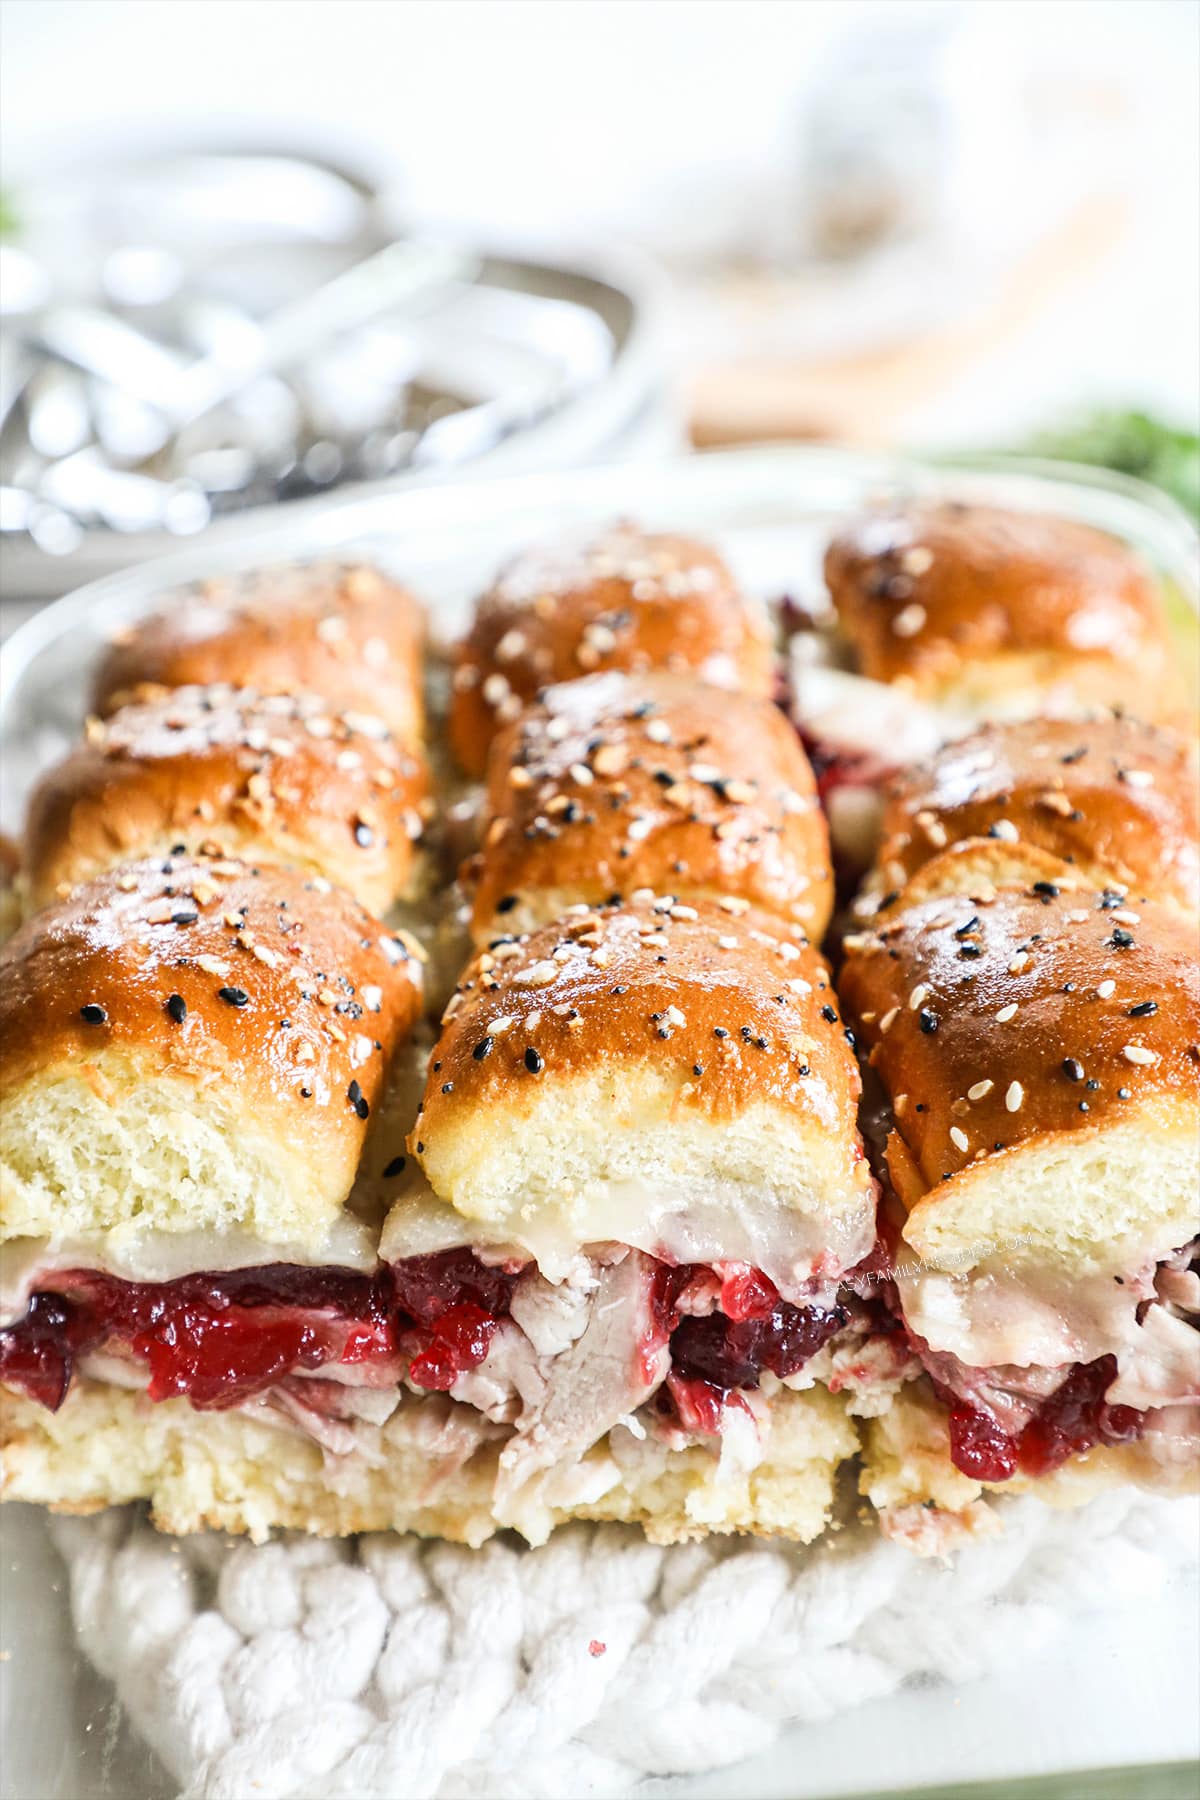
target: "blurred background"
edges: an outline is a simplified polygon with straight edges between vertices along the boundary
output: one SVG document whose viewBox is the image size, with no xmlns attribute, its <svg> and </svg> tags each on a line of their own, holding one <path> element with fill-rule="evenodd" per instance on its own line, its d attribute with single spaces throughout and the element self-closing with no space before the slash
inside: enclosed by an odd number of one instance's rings
<svg viewBox="0 0 1200 1800">
<path fill-rule="evenodd" d="M 1147 474 L 1200 510 L 1200 6 L 1181 0 L 570 0 L 5 0 L 0 10 L 0 533 L 7 595 L 39 598 L 195 534 L 245 531 L 262 508 L 375 484 L 663 453 L 669 449 L 798 437 L 940 450 L 1042 448 Z"/>
</svg>

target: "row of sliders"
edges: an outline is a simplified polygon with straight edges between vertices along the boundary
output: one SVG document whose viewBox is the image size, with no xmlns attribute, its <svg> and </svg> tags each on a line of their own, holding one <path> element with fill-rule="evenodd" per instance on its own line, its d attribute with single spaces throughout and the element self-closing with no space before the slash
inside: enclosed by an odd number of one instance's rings
<svg viewBox="0 0 1200 1800">
<path fill-rule="evenodd" d="M 1130 1478 L 1176 1487 L 1195 1466 L 1194 1220 L 1197 997 L 1187 950 L 1196 897 L 1194 764 L 1181 740 L 1112 716 L 986 730 L 890 782 L 883 852 L 855 906 L 837 986 L 816 948 L 834 907 L 829 844 L 811 767 L 778 707 L 767 625 L 711 550 L 621 526 L 590 543 L 520 558 L 484 599 L 454 659 L 449 735 L 467 770 L 487 773 L 478 849 L 463 872 L 475 945 L 413 1094 L 421 946 L 360 911 L 413 893 L 430 783 L 410 721 L 419 717 L 419 620 L 408 597 L 367 571 L 295 575 L 273 609 L 265 577 L 243 590 L 137 628 L 102 669 L 91 741 L 34 798 L 23 881 L 34 916 L 6 954 L 16 1000 L 4 1025 L 5 1317 L 9 1492 L 77 1507 L 148 1495 L 165 1527 L 412 1528 L 475 1541 L 510 1523 L 536 1540 L 567 1516 L 636 1520 L 662 1540 L 730 1528 L 813 1538 L 829 1519 L 838 1468 L 862 1449 L 862 1484 L 887 1529 L 924 1549 L 985 1523 L 984 1488 Z M 1055 713 L 1086 710 L 1113 600 L 1101 586 L 1089 635 L 1074 527 L 1062 540 L 1060 645 L 1042 669 Z M 1007 538 L 953 513 L 965 567 L 944 579 L 961 616 L 1004 591 L 1013 644 L 991 640 L 979 660 L 1025 657 Z M 393 787 L 396 855 L 375 867 L 342 794 L 333 770 Z M 285 712 L 294 731 L 250 724 L 272 802 L 248 816 L 227 771 L 246 767 L 239 731 L 196 722 L 242 708 Z M 326 683 L 315 740 L 328 760 L 305 786 L 283 745 L 304 757 L 310 681 Z M 410 784 L 354 741 L 378 677 L 387 705 L 364 735 L 412 762 Z M 372 596 L 389 614 L 378 628 L 356 615 Z M 973 693 L 985 683 L 962 647 L 958 666 Z M 877 549 L 889 582 L 898 524 Z M 275 660 L 301 644 L 290 679 Z"/>
</svg>

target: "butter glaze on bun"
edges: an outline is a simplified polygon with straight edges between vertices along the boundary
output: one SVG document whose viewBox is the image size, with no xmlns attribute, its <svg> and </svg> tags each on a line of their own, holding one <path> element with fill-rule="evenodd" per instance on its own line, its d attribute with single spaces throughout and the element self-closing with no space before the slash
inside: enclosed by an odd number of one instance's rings
<svg viewBox="0 0 1200 1800">
<path fill-rule="evenodd" d="M 816 1270 L 831 1271 L 867 1252 L 874 1237 L 874 1190 L 855 1126 L 860 1078 L 823 962 L 801 937 L 762 913 L 638 895 L 629 904 L 575 912 L 518 940 L 498 941 L 472 961 L 451 1001 L 410 1145 L 437 1197 L 463 1215 L 522 1242 L 546 1221 L 577 1244 L 609 1238 L 636 1244 L 658 1212 L 665 1234 L 671 1209 L 708 1207 L 731 1258 L 742 1230 L 765 1234 L 753 1260 L 771 1256 L 771 1235 L 809 1231 Z"/>
<path fill-rule="evenodd" d="M 658 674 L 630 676 L 614 672 L 553 686 L 494 741 L 490 764 L 483 853 L 475 861 L 474 924 L 477 940 L 550 921 L 574 903 L 597 904 L 611 895 L 647 886 L 683 899 L 732 897 L 773 912 L 819 939 L 829 919 L 833 901 L 828 836 L 810 767 L 792 726 L 770 700 L 732 693 L 718 695 L 691 678 Z"/>
<path fill-rule="evenodd" d="M 511 722 L 543 686 L 608 669 L 688 671 L 714 686 L 769 696 L 773 687 L 772 644 L 765 611 L 741 592 L 723 559 L 709 546 L 684 536 L 647 533 L 626 522 L 589 537 L 576 537 L 533 548 L 511 562 L 479 602 L 471 629 L 456 648 L 449 730 L 452 749 L 469 775 L 483 776 L 490 742 L 498 726 Z"/>
<path fill-rule="evenodd" d="M 423 725 L 423 610 L 412 595 L 373 567 L 320 563 L 277 567 L 207 580 L 163 598 L 161 608 L 116 635 L 100 662 L 93 690 L 93 710 L 103 716 L 134 700 L 147 697 L 143 690 L 228 682 L 267 693 L 316 692 L 334 709 L 376 713 L 401 742 L 411 746 L 420 742 Z"/>
<path fill-rule="evenodd" d="M 967 838 L 994 836 L 998 842 L 1042 849 L 1070 864 L 1079 877 L 1172 903 L 1193 914 L 1200 909 L 1200 819 L 1195 748 L 1173 734 L 1128 718 L 1108 716 L 1077 722 L 1044 719 L 989 727 L 944 747 L 930 761 L 907 768 L 892 784 L 885 803 L 879 879 L 885 888 L 900 887 L 941 849 Z"/>
<path fill-rule="evenodd" d="M 888 1172 L 908 1215 L 903 1237 L 921 1256 L 966 1266 L 1009 1243 L 1078 1270 L 1123 1254 L 1137 1263 L 1151 1245 L 1163 1255 L 1194 1236 L 1200 1176 L 1200 983 L 1193 926 L 1176 910 L 1038 876 L 1036 885 L 1015 887 L 1015 849 L 977 843 L 928 864 L 873 931 L 848 936 L 839 990 L 891 1104 L 895 1124 L 887 1148 Z"/>
<path fill-rule="evenodd" d="M 177 1231 L 246 1228 L 269 1242 L 319 1243 L 340 1216 L 394 1048 L 420 1011 L 420 977 L 411 951 L 342 891 L 286 870 L 258 871 L 237 861 L 174 858 L 124 865 L 77 889 L 70 900 L 35 917 L 0 951 L 0 1175 L 4 1237 L 76 1237 L 119 1229 Z"/>
<path fill-rule="evenodd" d="M 837 534 L 826 551 L 825 575 L 841 631 L 856 653 L 861 674 L 884 683 L 898 683 L 921 698 L 967 711 L 1025 717 L 1041 712 L 1069 715 L 1089 706 L 1120 706 L 1135 696 L 1141 709 L 1160 719 L 1176 716 L 1183 700 L 1162 599 L 1155 577 L 1123 543 L 1088 526 L 1043 515 L 956 504 L 937 504 L 866 516 Z"/>
<path fill-rule="evenodd" d="M 46 905 L 88 877 L 124 860 L 185 850 L 287 865 L 340 883 L 371 911 L 382 912 L 411 890 L 416 874 L 416 849 L 430 805 L 428 772 L 422 756 L 399 746 L 380 720 L 369 714 L 333 711 L 319 696 L 267 696 L 223 686 L 180 688 L 89 723 L 84 742 L 42 777 L 30 799 L 26 832 L 26 868 L 32 906 Z"/>
</svg>

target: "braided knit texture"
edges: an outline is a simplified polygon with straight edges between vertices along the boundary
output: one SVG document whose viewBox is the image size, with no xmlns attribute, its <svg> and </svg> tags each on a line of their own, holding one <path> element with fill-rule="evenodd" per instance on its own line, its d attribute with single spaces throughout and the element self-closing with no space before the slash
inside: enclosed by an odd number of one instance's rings
<svg viewBox="0 0 1200 1800">
<path fill-rule="evenodd" d="M 764 1751 L 779 1732 L 891 1693 L 912 1677 L 972 1680 L 1040 1649 L 1068 1618 L 1148 1600 L 1190 1556 L 1198 1523 L 1195 1506 L 1113 1492 L 1077 1512 L 1052 1512 L 1030 1498 L 1003 1504 L 1004 1532 L 963 1545 L 950 1564 L 926 1561 L 854 1524 L 805 1550 L 770 1542 L 713 1539 L 664 1551 L 625 1527 L 572 1525 L 535 1551 L 494 1540 L 479 1551 L 409 1537 L 375 1536 L 342 1542 L 287 1538 L 257 1548 L 213 1533 L 175 1541 L 156 1534 L 136 1508 L 53 1522 L 54 1538 L 69 1568 L 72 1611 L 82 1650 L 115 1688 L 133 1723 L 181 1785 L 184 1800 L 415 1800 L 629 1794 L 643 1776 L 687 1775 Z"/>
</svg>

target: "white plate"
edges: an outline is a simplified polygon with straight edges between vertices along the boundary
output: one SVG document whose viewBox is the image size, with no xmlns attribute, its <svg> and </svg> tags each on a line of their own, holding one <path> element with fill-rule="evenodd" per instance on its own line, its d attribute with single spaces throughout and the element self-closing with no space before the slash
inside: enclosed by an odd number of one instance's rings
<svg viewBox="0 0 1200 1800">
<path fill-rule="evenodd" d="M 1177 508 L 1135 482 L 1031 465 L 917 464 L 832 450 L 797 448 L 735 452 L 662 464 L 469 484 L 331 503 L 220 552 L 204 546 L 96 583 L 40 613 L 16 633 L 0 657 L 0 765 L 3 823 L 13 830 L 32 774 L 62 752 L 80 728 L 89 669 L 109 631 L 150 608 L 166 588 L 204 575 L 275 559 L 334 554 L 373 556 L 425 593 L 441 632 L 458 628 L 470 599 L 505 555 L 537 536 L 622 515 L 715 538 L 749 587 L 767 596 L 819 594 L 821 546 L 840 517 L 889 492 L 935 494 L 1051 512 L 1091 522 L 1125 538 L 1152 560 L 1193 606 L 1198 602 L 1194 533 Z M 1200 1619 L 1194 1587 L 1184 1585 L 1144 1611 L 1081 1629 L 1009 1676 L 971 1687 L 917 1690 L 783 1737 L 767 1757 L 714 1775 L 668 1784 L 673 1795 L 792 1800 L 940 1782 L 1196 1756 L 1195 1694 L 1200 1683 Z M 59 1572 L 37 1511 L 5 1508 L 0 1593 L 0 1693 L 5 1743 L 0 1790 L 10 1800 L 166 1800 L 172 1786 L 124 1725 L 71 1643 Z"/>
</svg>

